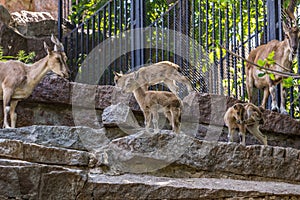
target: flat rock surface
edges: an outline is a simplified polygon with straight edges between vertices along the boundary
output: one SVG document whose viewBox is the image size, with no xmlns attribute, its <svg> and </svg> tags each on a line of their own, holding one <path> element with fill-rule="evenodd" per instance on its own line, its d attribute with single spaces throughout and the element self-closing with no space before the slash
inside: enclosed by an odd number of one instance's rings
<svg viewBox="0 0 300 200">
<path fill-rule="evenodd" d="M 97 175 L 89 174 L 89 182 L 100 183 L 104 183 L 112 185 L 116 185 L 121 184 L 129 185 L 142 184 L 158 188 L 182 188 L 182 190 L 186 189 L 205 190 L 219 190 L 237 192 L 242 192 L 251 194 L 251 192 L 255 192 L 263 194 L 272 194 L 287 195 L 292 194 L 300 196 L 300 185 L 297 185 L 285 183 L 272 182 L 256 181 L 248 181 L 228 179 L 204 178 L 184 178 L 180 179 L 176 178 L 158 177 L 151 176 L 145 175 L 136 175 L 128 174 L 119 176 L 115 176 Z"/>
<path fill-rule="evenodd" d="M 51 126 L 32 126 L 15 129 L 0 129 L 0 199 L 238 199 L 242 198 L 263 199 L 300 199 L 300 155 L 297 149 L 277 147 L 265 147 L 260 145 L 244 146 L 234 143 L 230 144 L 218 142 L 200 140 L 184 134 L 174 134 L 169 131 L 162 131 L 158 133 L 146 133 L 142 130 L 134 134 L 112 138 L 106 137 L 106 128 L 94 129 L 83 127 Z"/>
</svg>

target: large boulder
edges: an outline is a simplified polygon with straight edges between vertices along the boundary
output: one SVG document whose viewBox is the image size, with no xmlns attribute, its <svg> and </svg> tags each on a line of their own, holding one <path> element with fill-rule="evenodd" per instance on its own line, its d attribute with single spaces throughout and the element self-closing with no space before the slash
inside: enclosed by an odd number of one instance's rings
<svg viewBox="0 0 300 200">
<path fill-rule="evenodd" d="M 0 0 L 0 4 L 2 4 L 6 6 L 10 12 L 18 12 L 22 10 L 32 11 L 36 12 L 40 12 L 42 11 L 51 13 L 52 16 L 56 19 L 57 19 L 57 15 L 58 5 L 57 1 L 53 0 L 42 0 L 44 1 L 38 0 L 24 0 L 20 1 L 12 0 Z"/>
<path fill-rule="evenodd" d="M 51 34 L 57 35 L 58 34 L 57 21 L 52 17 L 50 13 L 46 12 L 32 12 L 23 10 L 19 12 L 15 12 L 11 13 L 12 18 L 14 22 L 13 25 L 21 34 L 25 36 L 36 37 L 40 37 L 51 36 Z"/>
<path fill-rule="evenodd" d="M 1 12 L 0 19 L 0 24 L 1 22 L 8 25 L 12 20 L 12 18 L 9 12 L 4 6 L 0 4 L 0 14 Z"/>
</svg>

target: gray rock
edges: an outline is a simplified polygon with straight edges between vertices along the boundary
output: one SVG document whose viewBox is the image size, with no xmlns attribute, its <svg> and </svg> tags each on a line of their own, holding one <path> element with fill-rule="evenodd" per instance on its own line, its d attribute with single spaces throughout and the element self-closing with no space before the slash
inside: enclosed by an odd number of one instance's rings
<svg viewBox="0 0 300 200">
<path fill-rule="evenodd" d="M 136 134 L 114 140 L 104 147 L 100 155 L 96 155 L 99 159 L 100 164 L 107 166 L 112 174 L 137 173 L 152 173 L 158 175 L 177 177 L 189 177 L 200 176 L 213 177 L 215 176 L 236 178 L 261 180 L 262 178 L 272 180 L 278 180 L 296 182 L 300 182 L 300 167 L 298 162 L 300 151 L 296 149 L 255 145 L 245 147 L 238 144 L 229 144 L 220 142 L 200 141 L 184 134 L 172 134 L 168 131 L 156 134 L 151 134 L 142 131 Z M 102 158 L 108 158 L 103 160 Z"/>
<path fill-rule="evenodd" d="M 102 118 L 102 122 L 105 127 L 110 127 L 119 126 L 119 127 L 128 129 L 133 128 L 140 128 L 140 127 L 129 106 L 121 102 L 120 103 L 106 107 L 103 111 Z"/>
<path fill-rule="evenodd" d="M 106 131 L 103 129 L 93 129 L 86 127 L 78 127 L 56 126 L 28 126 L 30 127 L 25 127 L 13 129 L 0 129 L 0 138 L 4 139 L 15 140 L 20 140 L 29 143 L 34 143 L 50 147 L 56 147 L 63 148 L 74 149 L 82 151 L 93 151 L 93 149 L 97 149 L 107 144 L 108 140 L 106 136 Z"/>
<path fill-rule="evenodd" d="M 13 12 L 11 15 L 14 22 L 13 24 L 14 26 L 22 35 L 32 37 L 42 37 L 51 36 L 51 34 L 53 34 L 57 35 L 57 23 L 51 15 L 50 13 L 46 12 L 34 12 L 22 10 L 23 11 L 17 12 Z"/>
<path fill-rule="evenodd" d="M 0 14 L 1 12 L 0 19 L 0 24 L 1 22 L 7 25 L 9 25 L 12 20 L 12 18 L 9 12 L 4 6 L 0 4 Z"/>
<path fill-rule="evenodd" d="M 93 129 L 85 127 L 32 126 L 15 129 L 1 129 L 0 134 L 0 199 L 139 199 L 214 199 L 218 198 L 227 199 L 237 198 L 270 199 L 300 198 L 299 180 L 300 176 L 299 159 L 300 153 L 298 149 L 255 145 L 246 147 L 235 143 L 229 144 L 220 142 L 202 141 L 184 134 L 174 134 L 169 131 L 162 131 L 156 134 L 141 131 L 135 134 L 111 140 L 106 137 L 106 129 Z"/>
</svg>

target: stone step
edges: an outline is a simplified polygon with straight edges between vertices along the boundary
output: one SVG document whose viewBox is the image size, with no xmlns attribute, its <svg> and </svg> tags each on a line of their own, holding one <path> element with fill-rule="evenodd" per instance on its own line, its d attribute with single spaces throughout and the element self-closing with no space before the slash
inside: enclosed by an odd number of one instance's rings
<svg viewBox="0 0 300 200">
<path fill-rule="evenodd" d="M 136 134 L 112 140 L 109 144 L 103 147 L 96 156 L 101 164 L 106 166 L 113 174 L 134 173 L 150 173 L 159 176 L 178 177 L 182 178 L 191 177 L 228 177 L 236 179 L 255 180 L 267 180 L 300 183 L 300 150 L 289 148 L 255 145 L 245 146 L 235 143 L 230 144 L 222 142 L 199 140 L 183 134 L 174 134 L 169 131 L 162 132 L 155 134 L 142 131 Z"/>
<path fill-rule="evenodd" d="M 92 199 L 250 199 L 300 199 L 300 185 L 278 182 L 251 181 L 227 179 L 207 178 L 186 178 L 182 179 L 178 178 L 158 177 L 147 175 L 136 175 L 130 174 L 115 176 L 111 176 L 98 173 L 94 173 L 83 170 L 77 170 L 60 167 L 50 166 L 15 160 L 15 161 L 0 159 L 0 199 Z"/>
<path fill-rule="evenodd" d="M 65 149 L 65 148 L 52 147 L 48 147 L 32 143 L 29 143 L 18 140 L 0 139 L 0 157 L 5 158 L 11 159 L 15 159 L 32 162 L 33 163 L 40 163 L 52 165 L 73 166 L 87 167 L 93 164 L 93 154 L 85 151 Z"/>
<path fill-rule="evenodd" d="M 151 173 L 152 175 L 185 178 L 191 177 L 196 178 L 213 178 L 211 177 L 251 180 L 262 180 L 281 181 L 293 183 L 300 183 L 300 151 L 296 149 L 279 147 L 257 145 L 243 146 L 236 143 L 228 144 L 229 143 L 200 140 L 184 134 L 177 135 L 167 131 L 162 131 L 156 134 L 142 131 L 128 136 L 111 140 L 107 138 L 105 129 L 94 129 L 81 127 L 33 126 L 16 129 L 3 129 L 0 135 L 0 157 L 27 161 L 52 165 L 95 168 L 99 168 L 109 174 L 142 173 Z"/>
</svg>

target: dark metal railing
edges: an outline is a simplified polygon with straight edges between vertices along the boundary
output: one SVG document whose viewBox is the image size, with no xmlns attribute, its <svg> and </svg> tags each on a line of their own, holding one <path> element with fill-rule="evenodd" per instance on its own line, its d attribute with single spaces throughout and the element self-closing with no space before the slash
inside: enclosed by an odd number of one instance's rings
<svg viewBox="0 0 300 200">
<path fill-rule="evenodd" d="M 90 17 L 80 24 L 63 38 L 65 45 L 70 67 L 72 72 L 71 77 L 72 80 L 79 79 L 81 66 L 87 55 L 98 45 L 107 39 L 114 37 L 127 30 L 130 26 L 130 5 L 127 1 L 113 0 L 115 1 L 109 1 Z M 130 61 L 130 54 L 125 54 L 115 60 L 110 65 L 109 69 L 112 69 L 116 71 L 121 70 L 127 71 Z M 109 47 L 104 50 L 108 52 L 101 52 L 103 57 L 108 56 L 113 56 L 119 48 L 123 48 L 128 49 L 129 47 L 127 42 L 122 42 L 113 45 L 118 45 L 118 48 Z M 106 70 L 98 84 L 112 84 L 112 70 Z M 98 75 L 90 72 L 86 74 L 89 75 L 91 80 L 96 80 Z M 95 68 L 102 67 L 98 65 L 105 64 L 100 62 L 99 62 Z M 84 77 L 85 80 L 90 78 L 88 77 Z M 130 37 L 127 34 L 126 37 Z M 89 68 L 89 70 L 94 70 Z"/>
<path fill-rule="evenodd" d="M 113 71 L 126 71 L 130 69 L 134 70 L 143 64 L 150 64 L 164 60 L 168 60 L 178 64 L 183 72 L 191 81 L 196 91 L 225 95 L 243 100 L 247 100 L 245 81 L 245 63 L 220 47 L 220 44 L 243 57 L 247 58 L 250 51 L 259 45 L 280 36 L 281 28 L 273 24 L 271 28 L 267 26 L 273 19 L 269 17 L 271 11 L 267 9 L 268 0 L 259 1 L 255 0 L 236 0 L 229 4 L 219 4 L 215 1 L 185 0 L 178 0 L 156 20 L 149 22 L 146 16 L 142 13 L 136 13 L 150 8 L 143 8 L 143 1 L 110 0 L 89 18 L 76 25 L 76 28 L 63 38 L 72 72 L 72 79 L 77 81 L 91 79 L 94 84 L 113 84 Z M 299 117 L 299 110 L 300 100 L 296 100 L 296 91 L 300 91 L 300 85 L 290 89 L 288 108 L 292 117 Z M 107 40 L 111 41 L 93 57 L 98 57 L 96 63 L 84 73 L 83 62 L 93 49 Z M 261 91 L 256 91 L 257 100 L 256 104 L 260 104 Z M 103 63 L 108 58 L 115 58 L 109 63 Z M 144 28 L 140 31 L 133 32 L 138 28 Z M 105 67 L 104 72 L 97 69 Z M 97 79 L 101 71 L 101 78 Z M 270 31 L 276 32 L 273 36 Z M 277 8 L 276 12 L 280 13 Z M 298 66 L 298 74 L 300 70 Z"/>
</svg>

